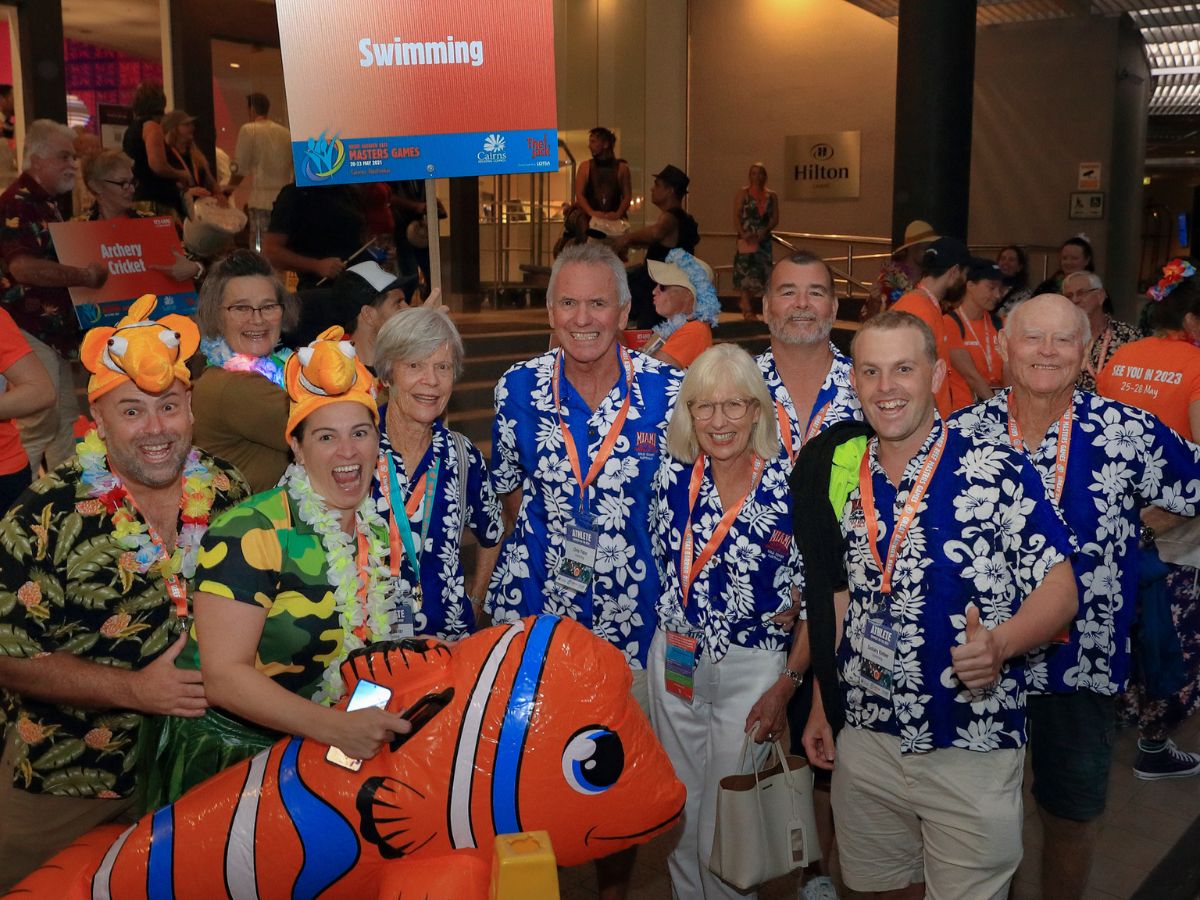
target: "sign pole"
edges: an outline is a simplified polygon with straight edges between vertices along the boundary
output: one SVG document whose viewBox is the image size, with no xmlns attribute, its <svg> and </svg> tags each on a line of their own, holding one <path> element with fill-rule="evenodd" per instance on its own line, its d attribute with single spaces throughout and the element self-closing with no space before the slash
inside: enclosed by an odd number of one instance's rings
<svg viewBox="0 0 1200 900">
<path fill-rule="evenodd" d="M 436 190 L 436 180 L 432 178 L 424 179 L 425 187 L 427 230 L 429 243 L 430 267 L 430 290 L 441 290 L 442 282 L 440 250 L 440 229 L 438 215 L 438 206 Z"/>
</svg>

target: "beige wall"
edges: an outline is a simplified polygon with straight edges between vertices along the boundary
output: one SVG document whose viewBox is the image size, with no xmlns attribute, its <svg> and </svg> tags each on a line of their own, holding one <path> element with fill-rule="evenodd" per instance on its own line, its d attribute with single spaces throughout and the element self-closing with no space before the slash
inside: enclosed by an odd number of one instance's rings
<svg viewBox="0 0 1200 900">
<path fill-rule="evenodd" d="M 693 192 L 689 205 L 705 232 L 730 232 L 732 199 L 753 159 L 763 160 L 771 175 L 771 187 L 784 194 L 783 139 L 787 134 L 850 130 L 862 131 L 862 180 L 859 200 L 782 203 L 781 230 L 882 236 L 890 233 L 897 27 L 842 0 L 691 0 L 691 83 L 688 143 Z M 1114 125 L 1143 119 L 1148 79 L 1138 83 L 1139 62 L 1118 19 L 1088 17 L 982 28 L 977 31 L 969 240 L 974 244 L 1016 242 L 1054 245 L 1082 230 L 1092 239 L 1102 271 L 1114 242 L 1125 259 L 1137 260 L 1136 222 L 1141 210 L 1141 161 L 1144 130 Z M 1076 189 L 1079 162 L 1101 161 L 1107 206 L 1105 219 L 1082 221 L 1068 219 L 1069 193 Z M 698 251 L 717 264 L 726 262 L 728 239 L 710 238 Z M 854 270 L 861 278 L 877 269 L 878 262 Z M 1126 191 L 1112 192 L 1113 178 L 1122 178 Z M 1112 216 L 1120 216 L 1121 227 L 1110 237 Z M 1123 285 L 1129 266 L 1114 266 Z M 844 252 L 825 244 L 827 255 Z"/>
<path fill-rule="evenodd" d="M 688 204 L 704 232 L 733 232 L 732 209 L 735 192 L 745 184 L 749 164 L 760 159 L 768 169 L 771 187 L 781 195 L 781 230 L 885 236 L 890 232 L 897 30 L 894 25 L 841 0 L 691 0 L 691 86 L 688 142 L 692 195 Z M 785 135 L 847 130 L 862 131 L 860 199 L 803 202 L 782 200 L 787 174 L 783 170 Z M 717 265 L 732 257 L 732 238 L 707 238 L 697 252 Z"/>
</svg>

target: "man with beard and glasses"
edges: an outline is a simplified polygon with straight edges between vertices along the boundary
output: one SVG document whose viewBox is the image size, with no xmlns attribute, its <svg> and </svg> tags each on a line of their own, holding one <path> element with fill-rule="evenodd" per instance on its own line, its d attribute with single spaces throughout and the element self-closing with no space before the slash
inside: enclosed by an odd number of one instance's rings
<svg viewBox="0 0 1200 900">
<path fill-rule="evenodd" d="M 175 668 L 189 614 L 187 581 L 195 571 L 200 541 L 211 517 L 240 501 L 249 491 L 237 470 L 193 448 L 189 374 L 184 362 L 200 343 L 196 326 L 182 315 L 149 321 L 156 300 L 150 295 L 136 302 L 116 328 L 95 328 L 83 341 L 81 357 L 90 372 L 88 397 L 96 424 L 69 459 L 25 490 L 0 525 L 0 681 L 8 724 L 0 770 L 0 893 L 93 826 L 128 816 L 135 788 L 134 751 L 144 713 L 200 716 L 207 707 L 199 673 Z"/>
<path fill-rule="evenodd" d="M 45 118 L 32 123 L 27 132 L 23 159 L 25 170 L 0 197 L 0 305 L 7 310 L 28 339 L 32 350 L 49 372 L 58 403 L 18 422 L 33 473 L 37 473 L 44 454 L 47 470 L 61 463 L 70 453 L 73 442 L 72 426 L 79 413 L 70 362 L 77 357 L 80 334 L 68 288 L 75 286 L 97 288 L 104 284 L 109 270 L 99 261 L 82 268 L 58 263 L 48 224 L 63 221 L 56 199 L 73 191 L 79 170 L 72 129 Z"/>
</svg>

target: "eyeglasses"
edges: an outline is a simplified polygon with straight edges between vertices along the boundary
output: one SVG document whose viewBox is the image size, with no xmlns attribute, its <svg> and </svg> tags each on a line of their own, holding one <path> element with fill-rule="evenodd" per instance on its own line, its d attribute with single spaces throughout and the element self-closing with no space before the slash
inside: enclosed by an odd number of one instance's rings
<svg viewBox="0 0 1200 900">
<path fill-rule="evenodd" d="M 1068 293 L 1064 293 L 1064 296 L 1069 300 L 1073 301 L 1078 297 L 1091 293 L 1101 291 L 1103 288 L 1089 287 L 1090 288 L 1082 289 Z"/>
<path fill-rule="evenodd" d="M 138 185 L 137 179 L 130 178 L 132 179 L 120 180 L 102 179 L 103 182 L 117 187 L 123 189 L 136 189 Z"/>
<path fill-rule="evenodd" d="M 238 319 L 251 319 L 256 312 L 264 319 L 272 319 L 282 315 L 283 304 L 276 302 L 256 306 L 241 304 L 234 304 L 223 309 Z"/>
<path fill-rule="evenodd" d="M 719 407 L 726 418 L 734 421 L 742 419 L 753 404 L 758 402 L 752 398 L 732 398 L 721 402 L 705 401 L 689 401 L 687 407 L 694 420 L 701 421 L 707 421 L 711 419 Z"/>
</svg>

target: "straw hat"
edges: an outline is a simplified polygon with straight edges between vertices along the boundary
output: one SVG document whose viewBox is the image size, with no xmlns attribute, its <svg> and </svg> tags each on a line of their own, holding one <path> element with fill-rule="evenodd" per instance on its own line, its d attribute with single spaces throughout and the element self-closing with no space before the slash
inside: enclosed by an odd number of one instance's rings
<svg viewBox="0 0 1200 900">
<path fill-rule="evenodd" d="M 894 249 L 893 253 L 898 253 L 916 244 L 927 243 L 937 240 L 940 236 L 929 223 L 923 220 L 914 220 L 907 225 L 904 232 L 903 243 Z"/>
</svg>

